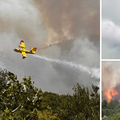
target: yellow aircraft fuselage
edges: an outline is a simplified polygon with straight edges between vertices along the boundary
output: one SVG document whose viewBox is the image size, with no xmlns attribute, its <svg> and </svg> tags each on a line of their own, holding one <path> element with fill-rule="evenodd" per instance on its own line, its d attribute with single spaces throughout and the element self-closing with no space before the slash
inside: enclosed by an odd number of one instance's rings
<svg viewBox="0 0 120 120">
<path fill-rule="evenodd" d="M 25 49 L 25 45 L 24 41 L 21 41 L 20 43 L 20 47 L 19 45 L 20 49 L 18 48 L 14 49 L 15 52 L 22 53 L 22 57 L 24 60 L 27 56 L 26 53 L 29 54 L 35 54 L 37 48 L 36 47 L 32 48 L 30 49 L 32 50 L 27 50 Z"/>
<path fill-rule="evenodd" d="M 33 53 L 29 51 L 31 50 L 27 50 L 24 48 L 18 49 L 20 48 L 17 48 L 13 50 L 16 52 L 23 53 L 21 52 L 31 53 L 31 54 Z"/>
</svg>

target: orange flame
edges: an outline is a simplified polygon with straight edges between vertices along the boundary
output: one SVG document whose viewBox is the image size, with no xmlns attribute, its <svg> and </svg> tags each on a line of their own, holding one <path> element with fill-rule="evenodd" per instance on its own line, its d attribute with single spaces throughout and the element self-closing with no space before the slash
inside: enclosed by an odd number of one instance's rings
<svg viewBox="0 0 120 120">
<path fill-rule="evenodd" d="M 108 91 L 104 93 L 107 98 L 107 101 L 110 102 L 110 100 L 111 100 L 113 96 L 118 95 L 118 92 L 116 90 L 112 89 L 108 89 Z"/>
</svg>

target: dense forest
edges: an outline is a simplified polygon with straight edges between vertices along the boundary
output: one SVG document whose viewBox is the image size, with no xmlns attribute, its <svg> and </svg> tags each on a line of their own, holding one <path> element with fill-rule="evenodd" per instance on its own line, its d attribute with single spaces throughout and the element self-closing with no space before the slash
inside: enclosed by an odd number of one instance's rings
<svg viewBox="0 0 120 120">
<path fill-rule="evenodd" d="M 120 120 L 120 104 L 118 100 L 112 100 L 109 102 L 106 101 L 108 100 L 103 100 L 102 103 L 102 120 Z"/>
<path fill-rule="evenodd" d="M 66 94 L 68 95 L 61 95 L 54 93 L 48 92 L 44 92 L 40 89 L 39 89 L 34 86 L 34 82 L 32 82 L 31 77 L 27 78 L 23 78 L 22 82 L 20 82 L 15 74 L 6 70 L 0 70 L 0 120 L 99 120 L 100 118 L 100 102 L 99 87 L 97 86 L 91 85 L 92 89 L 91 91 L 87 88 L 77 83 L 73 88 L 74 93 L 72 95 Z M 107 105 L 106 109 L 110 108 L 110 110 L 112 110 L 111 105 Z M 120 104 L 116 107 L 119 108 Z"/>
</svg>

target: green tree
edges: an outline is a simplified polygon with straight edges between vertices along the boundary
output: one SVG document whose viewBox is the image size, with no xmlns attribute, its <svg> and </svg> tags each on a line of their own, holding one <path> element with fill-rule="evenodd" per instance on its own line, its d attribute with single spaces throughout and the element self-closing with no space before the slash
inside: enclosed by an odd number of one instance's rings
<svg viewBox="0 0 120 120">
<path fill-rule="evenodd" d="M 42 101 L 45 107 L 47 108 L 49 105 L 53 111 L 56 111 L 56 108 L 60 106 L 61 101 L 60 100 L 60 96 L 57 94 L 49 92 L 47 92 L 47 91 L 43 93 L 43 97 Z"/>
<path fill-rule="evenodd" d="M 73 97 L 74 101 L 74 114 L 76 115 L 80 114 L 78 113 L 84 114 L 86 120 L 90 117 L 92 116 L 92 110 L 90 106 L 91 102 L 90 104 L 90 94 L 88 88 L 83 87 L 85 86 L 82 87 L 77 83 L 76 87 L 75 85 L 73 89 L 74 91 Z"/>
<path fill-rule="evenodd" d="M 61 102 L 60 106 L 57 107 L 57 109 L 58 117 L 62 120 L 73 120 L 74 116 L 75 116 L 74 109 L 74 101 L 72 96 L 68 94 L 69 95 L 61 95 L 60 97 L 61 101 L 60 104 Z"/>
<path fill-rule="evenodd" d="M 6 70 L 1 70 L 0 73 L 0 116 L 1 120 L 29 120 L 50 120 L 48 119 L 57 120 L 77 120 L 81 119 L 86 120 L 99 120 L 100 116 L 99 117 L 100 107 L 100 96 L 98 92 L 99 88 L 100 87 L 94 86 L 92 84 L 92 91 L 91 91 L 87 88 L 83 86 L 80 86 L 77 82 L 77 85 L 73 87 L 74 93 L 73 95 L 68 95 L 70 94 L 64 95 L 60 95 L 53 93 L 49 92 L 45 92 L 43 93 L 41 89 L 34 87 L 34 83 L 31 81 L 31 77 L 27 78 L 23 78 L 23 82 L 19 82 L 16 75 Z"/>
<path fill-rule="evenodd" d="M 120 103 L 115 107 L 118 109 L 120 109 Z"/>
<path fill-rule="evenodd" d="M 99 88 L 100 87 L 94 86 L 92 86 L 93 91 L 90 92 L 87 87 L 81 86 L 77 83 L 77 85 L 73 87 L 74 92 L 73 96 L 70 95 L 64 96 L 64 100 L 62 95 L 62 100 L 60 105 L 61 106 L 57 108 L 58 112 L 58 115 L 60 119 L 65 120 L 77 120 L 81 119 L 90 120 L 95 120 L 93 119 L 99 120 L 100 118 L 100 96 L 98 92 Z"/>
<path fill-rule="evenodd" d="M 57 114 L 53 114 L 53 112 L 51 108 L 49 107 L 47 107 L 47 109 L 40 111 L 37 112 L 38 118 L 40 120 L 60 120 L 57 116 Z"/>
<path fill-rule="evenodd" d="M 102 117 L 107 116 L 109 116 L 113 115 L 114 111 L 111 109 L 102 109 Z"/>
<path fill-rule="evenodd" d="M 112 99 L 107 105 L 107 108 L 110 109 L 114 109 L 115 105 Z"/>
<path fill-rule="evenodd" d="M 101 120 L 114 120 L 110 117 L 105 117 Z"/>
<path fill-rule="evenodd" d="M 118 114 L 117 112 L 114 116 L 110 117 L 113 119 L 111 120 L 120 120 L 120 112 Z"/>
<path fill-rule="evenodd" d="M 103 100 L 102 103 L 102 109 L 106 109 L 107 107 L 107 100 Z"/>
<path fill-rule="evenodd" d="M 91 104 L 90 104 L 92 111 L 92 118 L 97 120 L 100 119 L 100 94 L 98 93 L 99 87 L 97 86 L 92 85 L 92 90 L 93 88 L 91 95 L 90 93 L 91 99 L 90 100 Z"/>
<path fill-rule="evenodd" d="M 19 113 L 23 118 L 29 117 L 29 119 L 33 117 L 35 113 L 35 108 L 39 110 L 41 110 L 42 103 L 41 101 L 42 97 L 42 93 L 41 88 L 39 91 L 38 89 L 34 87 L 33 82 L 31 82 L 31 78 L 29 76 L 28 80 L 27 78 L 23 78 L 23 82 L 19 83 L 18 79 L 17 81 L 17 76 L 10 72 L 8 72 L 5 70 L 0 72 L 0 105 L 0 109 L 3 113 L 2 116 L 5 117 L 7 118 L 5 119 L 12 119 L 13 117 L 14 116 Z"/>
<path fill-rule="evenodd" d="M 113 100 L 115 107 L 116 109 L 116 107 L 119 103 L 120 102 L 116 99 L 114 100 Z"/>
</svg>

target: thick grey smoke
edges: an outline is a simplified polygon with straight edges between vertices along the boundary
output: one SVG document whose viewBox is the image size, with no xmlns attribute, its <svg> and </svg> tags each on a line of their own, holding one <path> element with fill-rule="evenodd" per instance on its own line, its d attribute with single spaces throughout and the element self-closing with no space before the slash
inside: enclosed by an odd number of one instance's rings
<svg viewBox="0 0 120 120">
<path fill-rule="evenodd" d="M 47 28 L 49 33 L 48 36 L 48 43 L 50 42 L 54 42 L 63 40 L 67 40 L 73 38 L 79 37 L 84 38 L 88 38 L 91 40 L 99 40 L 99 32 L 100 25 L 99 27 L 100 21 L 100 1 L 98 0 L 58 0 L 49 0 L 51 1 L 45 0 L 34 0 L 35 5 L 36 5 L 40 12 L 40 17 L 43 21 L 44 24 Z"/>
<path fill-rule="evenodd" d="M 99 68 L 99 0 L 91 0 L 91 2 L 85 1 L 80 1 L 73 2 L 72 0 L 63 2 L 63 0 L 59 1 L 57 0 L 53 2 L 53 0 L 51 2 L 47 1 L 27 0 L 5 0 L 7 1 L 0 0 L 0 59 L 0 64 L 2 68 L 6 68 L 14 73 L 18 75 L 18 79 L 21 80 L 25 76 L 31 76 L 33 81 L 35 81 L 35 86 L 40 88 L 44 91 L 50 91 L 63 94 L 68 93 L 72 93 L 72 88 L 77 82 L 90 88 L 92 84 L 99 85 L 99 80 L 91 77 L 91 75 L 86 72 L 83 72 L 76 69 L 71 69 L 70 66 L 61 65 L 56 63 L 51 63 L 47 61 L 37 58 L 28 55 L 25 60 L 21 59 L 22 55 L 13 51 L 14 48 L 18 47 L 20 40 L 22 39 L 25 41 L 26 49 L 30 49 L 32 47 L 37 47 L 37 51 L 36 54 L 45 56 L 54 59 L 64 60 L 69 62 L 71 61 L 77 64 L 81 64 L 91 69 L 94 67 Z M 40 49 L 42 46 L 58 42 L 59 43 L 44 49 Z M 64 40 L 64 42 L 60 43 L 61 40 Z M 81 38 L 88 37 L 85 39 Z"/>
<path fill-rule="evenodd" d="M 120 75 L 119 77 L 120 71 L 120 62 L 116 62 L 118 61 L 114 62 L 102 62 L 102 91 L 104 92 L 108 90 L 108 89 L 112 89 L 116 87 L 116 85 L 120 84 L 119 79 L 120 81 Z"/>
</svg>

